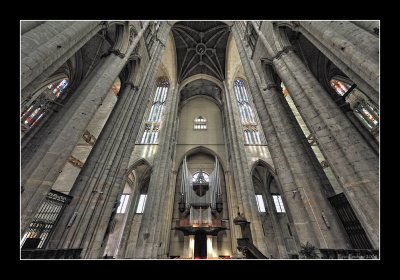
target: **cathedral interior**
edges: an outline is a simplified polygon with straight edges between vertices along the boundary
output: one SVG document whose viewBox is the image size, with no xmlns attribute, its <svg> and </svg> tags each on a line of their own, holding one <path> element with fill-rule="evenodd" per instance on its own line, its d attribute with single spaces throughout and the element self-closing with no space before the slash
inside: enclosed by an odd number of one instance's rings
<svg viewBox="0 0 400 280">
<path fill-rule="evenodd" d="M 21 186 L 20 197 L 20 259 L 185 259 L 202 260 L 255 259 L 380 259 L 379 158 L 379 21 L 128 21 L 20 21 L 21 70 L 20 119 Z"/>
</svg>

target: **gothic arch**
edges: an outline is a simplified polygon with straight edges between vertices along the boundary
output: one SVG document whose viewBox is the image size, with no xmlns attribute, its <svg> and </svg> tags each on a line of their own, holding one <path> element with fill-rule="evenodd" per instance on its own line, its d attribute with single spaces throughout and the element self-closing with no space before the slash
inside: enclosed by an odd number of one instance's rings
<svg viewBox="0 0 400 280">
<path fill-rule="evenodd" d="M 180 97 L 179 100 L 179 114 L 181 110 L 184 106 L 186 104 L 190 101 L 197 97 L 202 97 L 207 99 L 211 101 L 216 104 L 218 108 L 222 111 L 223 109 L 223 100 L 222 96 L 224 93 L 223 86 L 222 88 L 216 80 L 212 77 L 208 77 L 204 80 L 202 76 L 197 77 L 193 76 L 185 80 L 188 82 L 183 83 L 180 87 L 178 92 Z"/>
<path fill-rule="evenodd" d="M 223 170 L 226 171 L 226 165 L 221 156 L 217 153 L 211 149 L 203 146 L 198 146 L 189 150 L 182 156 L 176 161 L 176 165 L 175 170 L 179 170 L 178 169 L 180 165 L 183 161 L 186 156 L 189 156 L 198 153 L 203 153 L 208 154 L 213 156 L 217 156 L 217 158 L 222 167 Z"/>
<path fill-rule="evenodd" d="M 151 172 L 152 168 L 152 165 L 144 158 L 142 158 L 137 160 L 128 167 L 126 172 L 125 175 L 128 176 L 129 174 L 130 173 L 139 166 L 143 165 L 147 165 L 146 173 L 147 175 L 147 172 Z"/>
<path fill-rule="evenodd" d="M 130 26 L 128 21 L 116 21 L 110 23 L 107 30 L 108 35 L 113 32 L 114 32 L 114 38 L 110 38 L 111 37 L 107 36 L 111 45 L 112 45 L 112 50 L 116 51 L 117 56 L 122 54 L 122 55 L 126 54 L 126 52 L 129 46 L 130 42 L 129 43 L 130 33 Z M 114 39 L 113 43 L 111 43 L 113 39 Z"/>
<path fill-rule="evenodd" d="M 249 91 L 250 91 L 250 87 L 249 87 L 247 79 L 244 75 L 240 74 L 236 74 L 234 77 L 233 81 L 238 80 L 242 80 L 245 84 L 246 89 Z"/>
<path fill-rule="evenodd" d="M 184 86 L 196 80 L 202 79 L 207 80 L 214 83 L 215 84 L 222 90 L 223 90 L 224 86 L 222 82 L 217 79 L 216 78 L 209 75 L 203 74 L 198 74 L 191 76 L 182 81 L 179 87 L 179 93 L 184 87 Z"/>
<path fill-rule="evenodd" d="M 180 109 L 188 103 L 193 100 L 197 98 L 204 98 L 212 102 L 217 105 L 220 110 L 222 110 L 222 106 L 223 106 L 222 102 L 220 102 L 214 98 L 211 97 L 206 95 L 197 95 L 190 97 L 186 99 L 182 102 L 181 103 L 179 109 Z"/>
<path fill-rule="evenodd" d="M 140 58 L 138 57 L 134 57 L 130 59 L 129 59 L 128 63 L 127 63 L 118 76 L 121 82 L 121 90 L 125 85 L 127 83 L 133 83 L 133 85 L 139 83 L 140 77 L 139 69 L 140 65 Z"/>
<path fill-rule="evenodd" d="M 168 81 L 170 84 L 171 78 L 171 76 L 169 74 L 167 69 L 166 68 L 164 64 L 160 63 L 159 70 L 156 77 L 156 81 L 158 81 L 160 79 L 164 79 Z"/>
<path fill-rule="evenodd" d="M 271 229 L 263 233 L 270 246 L 270 253 L 274 256 L 272 257 L 286 258 L 291 254 L 295 254 L 297 250 L 295 239 L 295 230 L 292 224 L 291 215 L 287 206 L 287 198 L 281 187 L 279 180 L 273 167 L 265 161 L 261 159 L 257 159 L 253 164 L 251 168 L 251 174 L 252 182 L 257 199 L 257 204 L 259 208 L 259 214 L 263 217 L 262 222 L 264 228 L 268 228 Z M 261 167 L 261 169 L 256 169 L 257 167 Z M 283 199 L 286 203 L 282 202 Z"/>
<path fill-rule="evenodd" d="M 250 174 L 252 174 L 254 170 L 258 165 L 262 165 L 263 166 L 274 176 L 276 176 L 276 174 L 275 170 L 270 164 L 265 161 L 261 159 L 257 159 L 252 165 Z"/>
</svg>

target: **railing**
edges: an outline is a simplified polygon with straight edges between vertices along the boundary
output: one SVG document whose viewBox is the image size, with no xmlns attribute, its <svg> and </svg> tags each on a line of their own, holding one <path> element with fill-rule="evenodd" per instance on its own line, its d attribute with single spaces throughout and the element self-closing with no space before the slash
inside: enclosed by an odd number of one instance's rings
<svg viewBox="0 0 400 280">
<path fill-rule="evenodd" d="M 336 195 L 329 198 L 330 202 L 335 209 L 349 237 L 351 243 L 354 249 L 371 249 L 373 248 L 363 228 L 355 214 L 353 210 L 344 193 L 341 193 Z"/>
<path fill-rule="evenodd" d="M 41 206 L 36 214 L 27 231 L 24 235 L 21 241 L 21 245 L 22 249 L 29 249 L 44 248 L 49 237 L 54 229 L 54 227 L 66 206 L 70 202 L 72 197 L 57 191 L 51 190 L 47 195 L 46 199 Z"/>
<path fill-rule="evenodd" d="M 82 248 L 77 248 L 79 249 L 25 249 L 21 250 L 21 259 L 79 259 L 81 258 L 80 253 L 81 255 Z"/>
</svg>

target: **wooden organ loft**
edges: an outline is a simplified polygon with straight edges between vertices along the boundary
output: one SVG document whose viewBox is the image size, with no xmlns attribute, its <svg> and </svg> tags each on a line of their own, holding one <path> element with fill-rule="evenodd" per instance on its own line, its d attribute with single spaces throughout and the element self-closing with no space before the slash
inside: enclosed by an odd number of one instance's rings
<svg viewBox="0 0 400 280">
<path fill-rule="evenodd" d="M 182 231 L 184 235 L 184 258 L 203 259 L 218 258 L 217 247 L 217 233 L 226 229 L 225 223 L 222 219 L 223 204 L 222 199 L 222 192 L 221 192 L 219 163 L 217 158 L 215 158 L 215 166 L 209 177 L 201 169 L 192 176 L 187 167 L 186 156 L 182 166 L 181 195 L 179 203 L 180 218 L 177 222 L 175 229 Z"/>
</svg>

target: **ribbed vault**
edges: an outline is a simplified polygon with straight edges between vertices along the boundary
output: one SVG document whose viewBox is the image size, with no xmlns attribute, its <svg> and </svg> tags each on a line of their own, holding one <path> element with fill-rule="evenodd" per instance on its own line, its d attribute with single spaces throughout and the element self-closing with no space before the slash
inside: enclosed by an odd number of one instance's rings
<svg viewBox="0 0 400 280">
<path fill-rule="evenodd" d="M 190 22 L 178 22 L 172 27 L 172 31 L 175 42 L 177 56 L 178 78 L 179 83 L 188 77 L 197 74 L 206 74 L 215 77 L 221 81 L 225 80 L 225 70 L 226 48 L 230 30 L 226 24 L 215 21 L 192 21 Z"/>
</svg>

